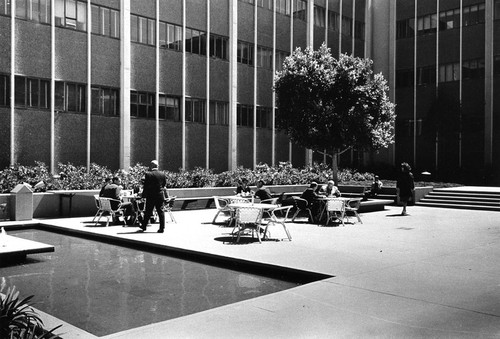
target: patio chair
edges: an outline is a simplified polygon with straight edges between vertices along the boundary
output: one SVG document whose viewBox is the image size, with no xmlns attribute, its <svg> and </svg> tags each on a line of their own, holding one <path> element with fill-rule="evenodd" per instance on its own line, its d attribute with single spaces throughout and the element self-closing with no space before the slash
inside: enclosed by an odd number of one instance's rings
<svg viewBox="0 0 500 339">
<path fill-rule="evenodd" d="M 296 210 L 293 216 L 291 221 L 294 222 L 295 218 L 299 215 L 299 213 L 303 211 L 308 213 L 309 221 L 313 223 L 314 220 L 311 209 L 309 208 L 307 200 L 301 198 L 295 197 L 293 197 L 293 206 Z"/>
<path fill-rule="evenodd" d="M 353 213 L 354 215 L 361 224 L 363 224 L 363 223 L 358 213 L 361 203 L 361 198 L 356 198 L 358 199 L 352 199 L 347 202 L 345 206 L 345 215 L 347 219 L 349 218 L 348 213 Z"/>
<path fill-rule="evenodd" d="M 342 224 L 344 227 L 345 207 L 345 203 L 343 200 L 337 199 L 330 199 L 332 200 L 327 200 L 326 205 L 327 219 L 325 225 L 328 225 L 330 221 L 337 220 L 339 220 Z"/>
<path fill-rule="evenodd" d="M 93 219 L 92 218 L 92 222 L 95 222 L 95 219 L 100 215 L 101 211 L 100 202 L 99 197 L 100 199 L 99 195 L 94 195 L 95 204 L 97 209 L 97 211 Z"/>
<path fill-rule="evenodd" d="M 261 244 L 260 229 L 262 217 L 262 210 L 259 208 L 248 206 L 250 207 L 240 207 L 236 209 L 235 216 L 235 225 L 233 229 L 232 234 L 233 240 L 236 233 L 237 235 L 236 243 L 238 243 L 240 239 L 241 235 L 244 231 L 249 230 L 252 232 L 252 238 L 254 237 L 254 233 L 257 233 L 257 238 Z"/>
<path fill-rule="evenodd" d="M 271 216 L 265 228 L 263 238 L 268 238 L 270 237 L 269 226 L 281 225 L 283 228 L 287 236 L 289 241 L 293 240 L 286 226 L 286 221 L 288 217 L 289 211 L 291 210 L 292 206 L 282 206 L 284 207 L 279 207 L 275 209 L 270 212 Z M 280 216 L 277 215 L 278 212 Z"/>
<path fill-rule="evenodd" d="M 221 213 L 230 216 L 231 216 L 232 209 L 228 207 L 228 201 L 225 199 L 220 197 L 214 196 L 213 197 L 214 201 L 217 211 L 213 219 L 212 224 L 215 224 L 217 218 Z"/>
<path fill-rule="evenodd" d="M 106 227 L 110 226 L 109 225 L 109 219 L 111 216 L 112 220 L 117 220 L 120 216 L 124 217 L 124 211 L 121 207 L 121 201 L 109 198 L 99 197 L 99 204 L 100 206 L 98 218 L 95 224 L 97 226 L 101 218 L 105 216 L 107 218 Z M 117 207 L 112 209 L 112 202 L 115 202 Z"/>
<path fill-rule="evenodd" d="M 172 221 L 172 222 L 176 223 L 176 221 L 173 215 L 172 210 L 176 197 L 177 196 L 173 196 L 166 199 L 163 204 L 162 209 L 164 213 L 168 213 L 169 216 Z"/>
</svg>

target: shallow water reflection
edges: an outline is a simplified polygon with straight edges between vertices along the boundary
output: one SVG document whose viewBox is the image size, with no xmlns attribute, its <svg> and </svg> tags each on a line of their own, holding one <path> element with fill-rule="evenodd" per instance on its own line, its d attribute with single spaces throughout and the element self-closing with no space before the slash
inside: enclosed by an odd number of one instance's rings
<svg viewBox="0 0 500 339">
<path fill-rule="evenodd" d="M 38 230 L 23 230 L 8 233 L 20 237 L 54 245 L 56 252 L 29 256 L 26 262 L 22 264 L 0 268 L 0 278 L 5 278 L 9 285 L 15 285 L 23 296 L 34 295 L 35 307 L 98 336 L 105 335 L 148 324 L 178 317 L 297 286 L 297 284 L 235 271 L 142 251 L 70 236 Z"/>
</svg>

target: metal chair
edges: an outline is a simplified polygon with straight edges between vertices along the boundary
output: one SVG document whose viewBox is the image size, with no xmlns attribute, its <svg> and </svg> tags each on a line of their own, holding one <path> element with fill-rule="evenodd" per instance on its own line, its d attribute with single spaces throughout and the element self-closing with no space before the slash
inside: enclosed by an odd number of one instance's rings
<svg viewBox="0 0 500 339">
<path fill-rule="evenodd" d="M 173 196 L 166 199 L 163 204 L 162 209 L 164 213 L 168 213 L 169 216 L 172 221 L 172 222 L 177 223 L 173 215 L 172 210 L 176 197 L 177 196 Z"/>
<path fill-rule="evenodd" d="M 251 230 L 252 234 L 252 239 L 254 236 L 254 232 L 257 233 L 257 238 L 261 244 L 260 229 L 262 217 L 262 211 L 260 208 L 250 207 L 241 207 L 236 209 L 235 216 L 235 220 L 236 222 L 232 232 L 233 240 L 236 233 L 237 235 L 236 243 L 238 243 L 240 239 L 242 233 L 246 230 Z M 235 232 L 236 228 L 238 230 Z"/>
<path fill-rule="evenodd" d="M 216 222 L 217 217 L 222 213 L 230 216 L 232 211 L 228 206 L 228 201 L 225 199 L 220 197 L 214 196 L 213 197 L 214 201 L 217 211 L 217 212 L 213 219 L 212 223 L 215 224 Z"/>
<path fill-rule="evenodd" d="M 357 199 L 352 199 L 348 201 L 345 205 L 345 215 L 347 219 L 349 218 L 348 213 L 353 213 L 354 215 L 361 224 L 363 224 L 363 223 L 357 211 L 359 210 L 361 203 L 361 198 L 355 198 Z"/>
<path fill-rule="evenodd" d="M 112 217 L 112 221 L 116 219 L 120 216 L 124 216 L 124 211 L 121 207 L 121 201 L 109 198 L 99 197 L 99 203 L 100 207 L 97 221 L 96 220 L 95 225 L 96 227 L 100 220 L 104 215 L 107 219 L 106 226 L 107 228 L 109 225 L 109 218 Z M 117 206 L 116 208 L 112 208 L 112 202 L 116 202 Z"/>
<path fill-rule="evenodd" d="M 296 210 L 294 215 L 293 216 L 291 221 L 294 222 L 295 218 L 298 216 L 301 211 L 304 211 L 308 213 L 308 215 L 309 219 L 312 223 L 314 220 L 311 209 L 309 208 L 307 200 L 301 198 L 295 197 L 293 197 L 293 206 Z"/>
<path fill-rule="evenodd" d="M 332 221 L 336 219 L 340 221 L 344 227 L 345 207 L 345 203 L 343 200 L 337 199 L 330 199 L 332 200 L 327 200 L 326 205 L 327 219 L 325 225 L 328 225 L 330 221 Z"/>
<path fill-rule="evenodd" d="M 95 204 L 97 209 L 97 211 L 93 219 L 92 218 L 92 222 L 95 222 L 95 219 L 100 215 L 101 211 L 100 202 L 99 197 L 100 199 L 99 195 L 94 195 Z"/>
<path fill-rule="evenodd" d="M 268 220 L 268 222 L 265 228 L 263 238 L 269 238 L 270 234 L 269 230 L 268 229 L 270 225 L 281 225 L 283 228 L 290 242 L 292 238 L 286 226 L 286 221 L 288 217 L 289 211 L 291 210 L 292 206 L 282 206 L 284 207 L 280 207 L 276 208 L 270 212 L 271 217 Z M 279 218 L 277 214 L 275 214 L 279 212 L 280 216 Z"/>
</svg>

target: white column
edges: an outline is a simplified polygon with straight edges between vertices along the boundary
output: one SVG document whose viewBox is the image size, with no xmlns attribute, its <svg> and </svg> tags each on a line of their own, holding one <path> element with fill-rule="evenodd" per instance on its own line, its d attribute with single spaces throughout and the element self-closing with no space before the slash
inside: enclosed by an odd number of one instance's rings
<svg viewBox="0 0 500 339">
<path fill-rule="evenodd" d="M 51 102 L 50 109 L 50 117 L 51 121 L 50 126 L 50 167 L 52 174 L 56 174 L 55 155 L 55 10 L 51 10 L 51 67 L 51 72 L 50 89 L 51 93 L 50 98 Z M 55 1 L 51 0 L 51 8 L 54 9 L 55 7 Z M 11 1 L 12 4 L 14 7 L 15 1 Z"/>
<path fill-rule="evenodd" d="M 160 156 L 159 152 L 160 146 L 160 136 L 159 111 L 159 107 L 160 75 L 160 45 L 159 41 L 160 23 L 159 4 L 159 0 L 156 0 L 155 4 L 156 6 L 156 15 L 155 28 L 156 32 L 155 41 L 155 159 L 160 160 Z"/>
<path fill-rule="evenodd" d="M 238 10 L 237 12 L 238 1 L 229 0 L 229 64 L 229 122 L 228 161 L 228 170 L 233 170 L 237 168 L 237 118 L 236 114 L 237 104 L 237 53 L 238 31 Z"/>
<path fill-rule="evenodd" d="M 182 163 L 181 168 L 185 170 L 187 166 L 186 147 L 186 123 L 185 119 L 186 113 L 185 109 L 186 95 L 186 38 L 185 40 L 186 32 L 186 0 L 182 0 L 182 79 L 181 112 L 181 145 Z"/>
<path fill-rule="evenodd" d="M 206 29 L 207 34 L 206 35 L 206 168 L 209 169 L 210 167 L 210 30 L 211 20 L 210 22 L 211 10 L 210 12 L 211 1 L 207 0 L 206 9 L 207 26 Z"/>
<path fill-rule="evenodd" d="M 294 49 L 293 39 L 294 35 L 294 28 L 293 30 L 294 24 L 294 9 L 293 7 L 294 1 L 291 1 L 291 6 L 290 25 L 290 54 L 293 53 Z M 292 163 L 293 157 L 293 147 L 291 141 L 289 141 L 288 146 L 288 159 L 290 163 Z"/>
<path fill-rule="evenodd" d="M 314 42 L 314 0 L 310 0 L 309 2 L 308 0 L 307 15 L 307 42 L 306 40 L 307 47 L 313 48 Z M 311 165 L 313 161 L 313 151 L 310 149 L 306 149 L 305 153 L 306 161 L 305 160 L 306 165 Z"/>
<path fill-rule="evenodd" d="M 462 166 L 462 99 L 463 77 L 462 73 L 463 57 L 463 0 L 460 0 L 460 31 L 459 54 L 459 146 L 458 155 L 459 157 L 458 162 L 458 166 L 460 170 Z"/>
<path fill-rule="evenodd" d="M 121 4 L 120 17 L 121 21 L 120 30 L 120 57 L 121 61 L 120 92 L 120 167 L 123 169 L 129 168 L 131 163 L 131 145 L 130 128 L 131 124 L 130 111 L 130 90 L 131 84 L 130 80 L 131 72 L 131 54 L 130 25 L 130 0 L 121 0 Z"/>
<path fill-rule="evenodd" d="M 10 76 L 10 162 L 11 166 L 15 164 L 16 160 L 15 147 L 15 76 L 16 48 L 15 19 L 16 5 L 16 1 L 11 1 L 11 11 L 10 15 L 11 19 L 11 31 L 10 40 L 11 46 L 10 61 L 11 65 Z M 52 146 L 51 148 L 51 159 L 53 158 Z M 51 146 L 52 144 L 52 138 L 53 134 L 51 130 Z M 51 161 L 51 170 L 53 170 L 53 162 Z M 51 127 L 54 120 L 52 117 L 51 122 Z M 53 112 L 53 104 L 52 106 L 51 112 Z M 51 85 L 51 89 L 53 88 Z"/>
<path fill-rule="evenodd" d="M 275 165 L 276 159 L 276 132 L 275 128 L 276 126 L 275 122 L 276 98 L 276 94 L 273 88 L 272 93 L 272 103 L 271 122 L 272 126 L 271 127 L 271 134 L 272 132 L 271 141 L 271 161 L 272 165 Z M 277 26 L 276 19 L 276 0 L 273 0 L 274 5 L 273 18 L 273 61 L 272 70 L 274 75 L 276 72 L 276 33 L 277 35 L 276 26 Z"/>
<path fill-rule="evenodd" d="M 353 0 L 352 5 L 352 16 L 351 35 L 351 44 L 352 42 L 351 55 L 354 56 L 355 54 L 355 27 L 356 9 L 356 0 Z"/>
<path fill-rule="evenodd" d="M 417 28 L 416 23 L 417 25 L 417 14 L 418 0 L 415 0 L 414 5 L 414 20 L 415 24 L 414 35 L 414 52 L 413 59 L 414 57 L 413 64 L 414 77 L 413 86 L 413 166 L 416 167 L 417 165 L 416 158 L 417 144 L 416 146 L 417 136 L 416 134 L 417 130 L 417 123 L 416 119 L 417 109 L 416 97 L 417 91 Z"/>
<path fill-rule="evenodd" d="M 92 82 L 92 61 L 91 36 L 92 30 L 91 9 L 91 5 L 90 0 L 87 4 L 87 94 L 86 98 L 87 122 L 87 159 L 86 163 L 87 171 L 88 173 L 90 170 L 90 166 L 91 158 L 90 160 L 91 150 L 91 98 L 92 90 L 91 92 Z"/>
<path fill-rule="evenodd" d="M 258 21 L 257 0 L 254 3 L 254 27 L 253 25 L 254 33 L 254 54 L 253 58 L 254 62 L 253 75 L 253 126 L 253 169 L 255 169 L 257 164 L 257 129 L 256 125 L 257 119 L 257 55 L 258 43 L 257 39 L 258 37 L 257 33 L 258 27 Z"/>
<path fill-rule="evenodd" d="M 342 25 L 343 19 L 342 21 L 343 9 L 343 0 L 340 0 L 339 9 L 339 40 L 338 45 L 339 43 L 338 50 L 339 57 L 342 52 Z"/>
</svg>

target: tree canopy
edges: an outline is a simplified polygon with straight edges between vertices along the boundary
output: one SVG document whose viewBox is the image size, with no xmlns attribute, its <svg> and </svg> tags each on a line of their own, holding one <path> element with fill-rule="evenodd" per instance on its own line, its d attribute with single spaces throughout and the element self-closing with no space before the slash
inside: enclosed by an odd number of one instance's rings
<svg viewBox="0 0 500 339">
<path fill-rule="evenodd" d="M 276 74 L 274 86 L 277 97 L 276 123 L 278 128 L 286 132 L 291 141 L 316 151 L 328 150 L 335 153 L 351 147 L 359 149 L 376 149 L 385 147 L 394 142 L 395 105 L 391 103 L 387 95 L 388 88 L 387 83 L 382 74 L 374 74 L 371 60 L 354 57 L 343 54 L 336 60 L 324 43 L 317 51 L 307 47 L 303 52 L 299 47 L 284 61 L 283 70 Z"/>
</svg>

